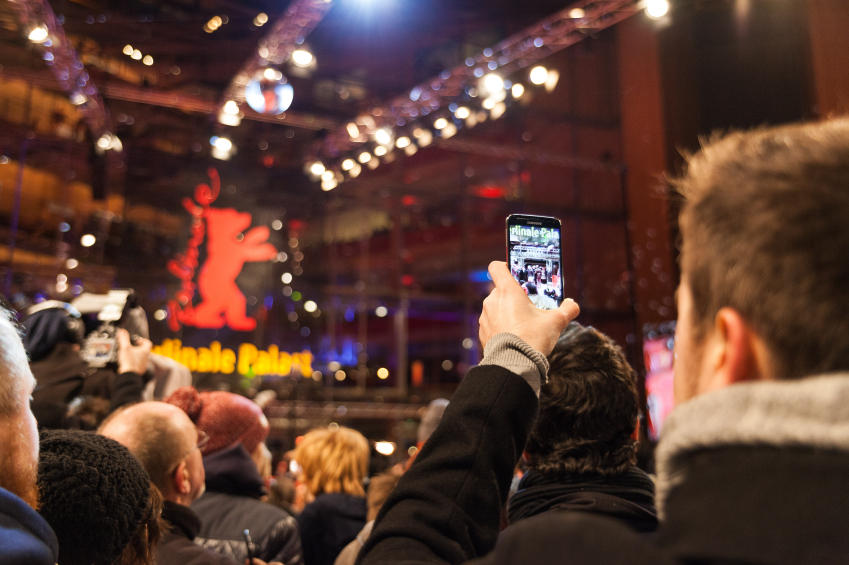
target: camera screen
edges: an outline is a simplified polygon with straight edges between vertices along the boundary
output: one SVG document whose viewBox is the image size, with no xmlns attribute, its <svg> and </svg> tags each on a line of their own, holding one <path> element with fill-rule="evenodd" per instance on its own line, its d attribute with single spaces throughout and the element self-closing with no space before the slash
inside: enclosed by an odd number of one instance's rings
<svg viewBox="0 0 849 565">
<path fill-rule="evenodd" d="M 556 228 L 516 224 L 510 224 L 508 230 L 508 254 L 510 271 L 536 306 L 542 309 L 556 309 L 562 301 L 561 246 L 560 229 Z"/>
</svg>

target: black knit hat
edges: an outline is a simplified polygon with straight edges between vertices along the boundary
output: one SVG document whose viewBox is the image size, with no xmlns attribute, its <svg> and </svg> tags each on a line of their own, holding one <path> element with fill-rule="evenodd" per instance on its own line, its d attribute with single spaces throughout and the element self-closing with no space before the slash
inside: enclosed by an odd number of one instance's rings
<svg viewBox="0 0 849 565">
<path fill-rule="evenodd" d="M 114 440 L 88 432 L 44 430 L 41 434 L 38 473 L 38 486 L 41 504 L 40 513 L 56 533 L 59 543 L 59 562 L 63 565 L 109 565 L 119 557 L 138 529 L 149 504 L 150 480 L 142 466 L 126 448 Z"/>
</svg>

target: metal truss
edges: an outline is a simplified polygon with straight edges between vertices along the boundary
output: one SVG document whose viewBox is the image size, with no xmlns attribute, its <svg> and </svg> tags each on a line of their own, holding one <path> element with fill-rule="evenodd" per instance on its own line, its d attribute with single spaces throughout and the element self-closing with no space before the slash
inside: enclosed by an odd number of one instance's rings
<svg viewBox="0 0 849 565">
<path fill-rule="evenodd" d="M 221 100 L 219 110 L 229 99 L 241 104 L 245 101 L 244 89 L 256 72 L 270 65 L 281 65 L 287 61 L 291 55 L 324 17 L 331 7 L 331 0 L 295 0 L 286 10 L 284 14 L 273 23 L 269 32 L 259 41 L 254 53 L 245 63 L 232 79 Z"/>
<path fill-rule="evenodd" d="M 375 125 L 370 130 L 386 127 L 393 128 L 400 124 L 411 125 L 423 121 L 422 117 L 468 97 L 466 89 L 477 86 L 482 76 L 494 71 L 506 77 L 627 18 L 641 10 L 641 0 L 579 0 L 557 13 L 486 49 L 450 70 L 446 70 L 430 80 L 420 84 L 371 111 L 369 123 Z M 344 125 L 340 126 L 307 156 L 307 161 L 338 159 L 356 148 L 362 147 L 364 136 L 353 139 Z"/>
<path fill-rule="evenodd" d="M 100 93 L 86 71 L 75 50 L 66 36 L 47 0 L 10 0 L 16 11 L 20 25 L 27 33 L 35 28 L 44 26 L 48 32 L 45 42 L 35 44 L 61 88 L 78 107 L 95 140 L 111 130 L 111 122 Z"/>
</svg>

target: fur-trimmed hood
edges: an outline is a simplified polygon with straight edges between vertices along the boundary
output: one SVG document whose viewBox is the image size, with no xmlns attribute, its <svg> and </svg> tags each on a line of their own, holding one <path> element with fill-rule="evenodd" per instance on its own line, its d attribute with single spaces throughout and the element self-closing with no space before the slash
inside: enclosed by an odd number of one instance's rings
<svg viewBox="0 0 849 565">
<path fill-rule="evenodd" d="M 849 452 L 849 373 L 834 373 L 796 380 L 737 384 L 696 398 L 676 408 L 666 421 L 656 453 L 657 474 L 656 487 L 656 504 L 659 515 L 663 520 L 665 502 L 671 490 L 685 479 L 682 463 L 688 454 L 708 448 L 745 445 L 781 447 L 803 446 Z"/>
</svg>

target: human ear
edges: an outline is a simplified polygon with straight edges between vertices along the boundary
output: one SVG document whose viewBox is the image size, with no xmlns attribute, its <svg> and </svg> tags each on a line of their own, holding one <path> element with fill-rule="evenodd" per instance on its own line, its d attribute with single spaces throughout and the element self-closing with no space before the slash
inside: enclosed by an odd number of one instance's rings
<svg viewBox="0 0 849 565">
<path fill-rule="evenodd" d="M 705 360 L 708 377 L 704 380 L 702 393 L 719 389 L 738 383 L 762 379 L 764 374 L 764 360 L 762 343 L 759 337 L 749 325 L 739 312 L 732 308 L 724 307 L 717 313 L 712 334 L 707 341 Z"/>
<path fill-rule="evenodd" d="M 182 460 L 174 472 L 173 477 L 173 485 L 176 492 L 180 494 L 188 494 L 191 490 L 191 486 L 190 475 L 186 460 Z"/>
</svg>

